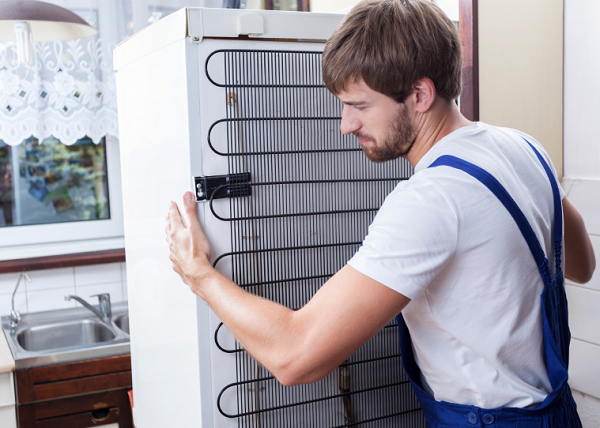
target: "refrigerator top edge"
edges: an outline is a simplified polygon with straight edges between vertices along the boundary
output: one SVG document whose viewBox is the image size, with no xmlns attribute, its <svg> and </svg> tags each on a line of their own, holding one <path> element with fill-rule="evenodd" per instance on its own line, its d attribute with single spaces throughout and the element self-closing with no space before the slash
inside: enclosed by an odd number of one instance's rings
<svg viewBox="0 0 600 428">
<path fill-rule="evenodd" d="M 262 10 L 203 8 L 186 7 L 175 12 L 131 36 L 119 44 L 114 51 L 113 65 L 116 71 L 160 49 L 190 36 L 192 42 L 201 43 L 204 38 L 238 38 L 243 35 L 256 40 L 261 39 L 312 42 L 325 42 L 345 17 L 345 14 L 332 14 Z"/>
</svg>

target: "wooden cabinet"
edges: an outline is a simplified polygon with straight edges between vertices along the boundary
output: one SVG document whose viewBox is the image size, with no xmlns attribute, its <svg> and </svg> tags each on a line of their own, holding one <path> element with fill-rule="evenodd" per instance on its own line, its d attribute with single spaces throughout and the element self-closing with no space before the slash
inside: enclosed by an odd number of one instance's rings
<svg viewBox="0 0 600 428">
<path fill-rule="evenodd" d="M 111 357 L 22 369 L 16 371 L 17 412 L 19 428 L 83 428 L 118 423 L 120 428 L 133 428 L 130 404 L 127 392 L 132 386 L 130 354 Z"/>
</svg>

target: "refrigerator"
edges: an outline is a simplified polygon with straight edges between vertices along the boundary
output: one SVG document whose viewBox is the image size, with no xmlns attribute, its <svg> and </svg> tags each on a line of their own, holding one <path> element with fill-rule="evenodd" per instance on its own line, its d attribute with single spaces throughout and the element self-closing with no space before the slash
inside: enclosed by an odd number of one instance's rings
<svg viewBox="0 0 600 428">
<path fill-rule="evenodd" d="M 341 103 L 324 87 L 321 71 L 321 57 L 325 42 L 345 15 L 234 9 L 185 8 L 160 20 L 120 44 L 114 52 L 117 85 L 133 385 L 134 417 L 136 428 L 173 427 L 425 427 L 422 413 L 400 362 L 397 326 L 392 322 L 328 376 L 315 384 L 284 387 L 244 350 L 204 301 L 195 296 L 172 269 L 165 237 L 165 217 L 170 199 L 180 204 L 183 193 L 191 189 L 196 196 L 198 217 L 211 244 L 213 266 L 242 288 L 296 310 L 301 307 L 357 251 L 380 204 L 397 183 L 410 177 L 412 169 L 404 159 L 376 165 L 367 160 L 354 137 L 340 133 Z"/>
</svg>

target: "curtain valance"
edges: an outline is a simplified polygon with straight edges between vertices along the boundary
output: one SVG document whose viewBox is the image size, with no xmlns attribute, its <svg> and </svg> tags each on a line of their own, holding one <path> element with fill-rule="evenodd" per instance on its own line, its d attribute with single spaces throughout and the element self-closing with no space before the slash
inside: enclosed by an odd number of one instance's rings
<svg viewBox="0 0 600 428">
<path fill-rule="evenodd" d="M 32 136 L 40 140 L 53 136 L 69 146 L 86 135 L 96 143 L 104 136 L 108 134 L 118 137 L 117 112 L 115 84 L 115 77 L 112 68 L 112 46 L 109 52 L 103 52 L 101 39 L 97 37 L 62 42 L 34 43 L 34 53 L 31 69 L 26 79 L 28 64 L 18 66 L 14 52 L 15 46 L 11 42 L 0 44 L 0 137 L 6 144 L 15 145 Z"/>
</svg>

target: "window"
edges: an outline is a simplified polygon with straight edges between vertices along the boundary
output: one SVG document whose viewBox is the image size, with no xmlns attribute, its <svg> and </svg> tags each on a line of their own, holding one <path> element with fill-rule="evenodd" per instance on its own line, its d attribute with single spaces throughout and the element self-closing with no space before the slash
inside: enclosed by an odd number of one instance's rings
<svg viewBox="0 0 600 428">
<path fill-rule="evenodd" d="M 118 140 L 109 136 L 96 145 L 87 136 L 69 147 L 53 137 L 40 141 L 32 137 L 17 146 L 9 146 L 0 140 L 0 259 L 8 259 L 118 248 L 123 246 L 122 206 L 120 188 L 120 168 L 118 154 Z"/>
<path fill-rule="evenodd" d="M 109 219 L 110 215 L 106 169 L 105 138 L 97 146 L 88 138 L 79 139 L 73 146 L 66 146 L 56 139 L 51 137 L 40 142 L 34 138 L 30 138 L 20 145 L 15 147 L 6 146 L 0 141 L 0 171 L 3 175 L 0 184 L 2 211 L 0 218 L 0 227 L 13 227 L 40 224 Z"/>
</svg>

